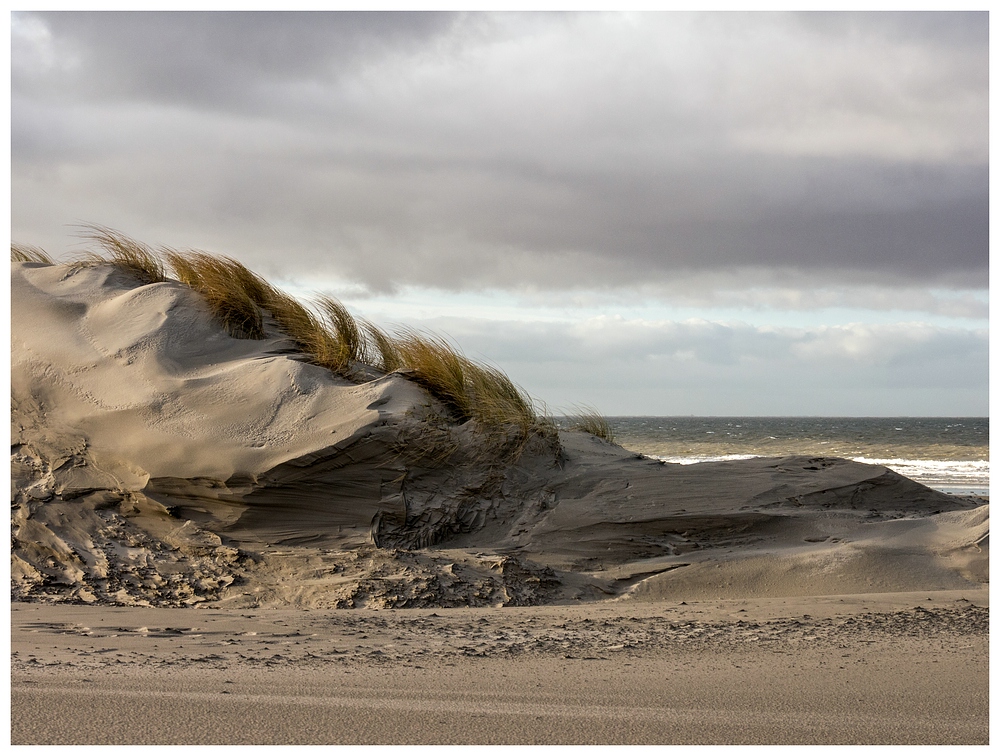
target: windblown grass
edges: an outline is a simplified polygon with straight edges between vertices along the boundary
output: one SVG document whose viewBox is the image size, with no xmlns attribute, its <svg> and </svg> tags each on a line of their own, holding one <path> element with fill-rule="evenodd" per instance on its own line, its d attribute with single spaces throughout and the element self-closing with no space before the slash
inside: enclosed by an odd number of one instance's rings
<svg viewBox="0 0 1000 756">
<path fill-rule="evenodd" d="M 48 265 L 55 264 L 50 256 L 42 249 L 32 245 L 28 245 L 13 243 L 11 245 L 11 262 L 34 263 L 40 263 Z"/>
<path fill-rule="evenodd" d="M 345 357 L 347 349 L 339 343 L 335 332 L 328 327 L 320 317 L 296 299 L 277 289 L 272 289 L 264 306 L 271 314 L 281 329 L 313 363 L 326 368 L 343 377 L 350 377 L 348 370 L 349 365 Z"/>
<path fill-rule="evenodd" d="M 230 258 L 214 256 L 204 252 L 194 251 L 183 253 L 172 250 L 163 250 L 162 254 L 178 281 L 199 292 L 204 298 L 215 316 L 232 336 L 237 338 L 256 339 L 265 338 L 261 309 L 251 294 L 256 292 L 244 274 L 252 275 L 238 262 Z"/>
<path fill-rule="evenodd" d="M 145 285 L 167 281 L 164 266 L 156 252 L 151 248 L 112 229 L 97 225 L 85 225 L 81 238 L 94 242 L 103 250 L 103 254 L 92 251 L 84 254 L 76 264 L 89 265 L 110 263 L 120 270 L 132 276 Z"/>
<path fill-rule="evenodd" d="M 404 361 L 396 340 L 391 337 L 375 325 L 367 321 L 363 321 L 362 325 L 368 345 L 368 359 L 373 367 L 387 373 L 396 371 L 404 367 Z"/>
<path fill-rule="evenodd" d="M 476 403 L 476 419 L 487 424 L 498 425 L 515 425 L 526 434 L 537 421 L 537 415 L 530 397 L 497 368 L 471 363 L 470 368 L 474 398 Z"/>
<path fill-rule="evenodd" d="M 610 443 L 615 443 L 615 436 L 614 431 L 607 419 L 593 408 L 588 406 L 577 407 L 577 412 L 569 417 L 571 423 L 570 430 L 587 432 Z"/>
<path fill-rule="evenodd" d="M 332 297 L 322 295 L 315 298 L 314 303 L 324 318 L 323 329 L 333 337 L 331 346 L 334 350 L 333 358 L 341 370 L 348 370 L 353 363 L 366 362 L 368 346 L 364 333 L 358 323 L 344 305 Z"/>
<path fill-rule="evenodd" d="M 421 334 L 411 330 L 404 330 L 392 342 L 403 368 L 408 371 L 408 377 L 422 385 L 449 408 L 460 421 L 473 420 L 485 426 L 515 426 L 525 433 L 539 420 L 530 397 L 497 368 L 478 363 L 466 357 L 458 347 L 439 336 Z"/>
<path fill-rule="evenodd" d="M 420 384 L 436 397 L 462 422 L 471 419 L 473 403 L 469 384 L 466 377 L 466 367 L 467 361 L 461 353 L 440 337 L 405 330 L 398 333 L 393 343 L 402 360 L 402 367 L 408 371 L 408 377 Z"/>
<path fill-rule="evenodd" d="M 76 265 L 110 264 L 145 284 L 166 281 L 168 269 L 177 281 L 201 293 L 213 314 L 234 338 L 265 339 L 267 315 L 309 361 L 351 381 L 367 380 L 372 368 L 383 373 L 397 372 L 420 385 L 445 406 L 456 422 L 472 421 L 491 433 L 501 430 L 506 446 L 512 437 L 520 449 L 532 433 L 551 437 L 554 425 L 536 412 L 532 399 L 499 369 L 468 359 L 459 348 L 440 336 L 403 329 L 391 336 L 370 322 L 356 320 L 342 303 L 330 296 L 318 296 L 310 307 L 284 293 L 234 259 L 196 250 L 180 252 L 166 247 L 156 250 L 104 226 L 86 226 L 85 238 L 97 244 L 99 251 L 88 252 Z M 12 244 L 12 259 L 52 263 L 42 249 Z"/>
</svg>

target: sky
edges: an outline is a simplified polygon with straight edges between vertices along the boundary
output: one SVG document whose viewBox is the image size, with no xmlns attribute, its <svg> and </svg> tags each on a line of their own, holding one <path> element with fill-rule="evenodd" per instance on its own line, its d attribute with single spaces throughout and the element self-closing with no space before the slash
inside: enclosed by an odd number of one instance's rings
<svg viewBox="0 0 1000 756">
<path fill-rule="evenodd" d="M 202 249 L 235 257 L 295 295 L 330 294 L 381 326 L 401 324 L 446 335 L 470 357 L 499 366 L 551 413 L 589 404 L 608 415 L 988 415 L 989 27 L 985 12 L 947 13 L 18 13 L 11 16 L 11 238 L 65 258 L 82 250 L 79 223 L 106 225 L 155 246 Z"/>
</svg>

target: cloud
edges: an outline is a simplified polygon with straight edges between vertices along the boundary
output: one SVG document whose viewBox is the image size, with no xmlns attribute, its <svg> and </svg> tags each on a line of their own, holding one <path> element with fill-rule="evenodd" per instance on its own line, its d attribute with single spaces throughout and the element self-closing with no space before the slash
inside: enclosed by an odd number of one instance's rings
<svg viewBox="0 0 1000 756">
<path fill-rule="evenodd" d="M 274 108 L 277 88 L 337 81 L 341 76 L 361 70 L 371 60 L 411 53 L 447 30 L 457 18 L 447 13 L 277 12 L 62 12 L 14 15 L 12 20 L 13 60 L 13 91 L 40 91 L 43 96 L 107 104 L 116 101 L 154 103 L 212 111 L 267 112 Z M 59 70 L 66 76 L 50 75 Z"/>
<path fill-rule="evenodd" d="M 80 220 L 110 224 L 149 242 L 210 248 L 292 277 L 328 275 L 387 292 L 406 283 L 450 289 L 610 289 L 698 282 L 707 297 L 736 269 L 776 290 L 789 271 L 833 287 L 867 281 L 888 289 L 924 286 L 985 288 L 988 265 L 988 28 L 986 14 L 552 14 L 56 14 L 15 14 L 12 26 L 12 227 L 17 239 L 59 250 L 66 242 L 65 224 Z"/>
<path fill-rule="evenodd" d="M 950 358 L 984 349 L 988 342 L 987 331 L 948 328 L 921 323 L 855 324 L 802 328 L 752 325 L 744 322 L 715 322 L 702 319 L 679 321 L 652 321 L 610 316 L 600 316 L 572 323 L 523 324 L 511 322 L 473 321 L 443 318 L 430 321 L 464 343 L 475 344 L 500 361 L 516 360 L 527 350 L 537 349 L 532 361 L 545 361 L 545 355 L 560 360 L 578 359 L 581 364 L 629 359 L 642 360 L 663 358 L 717 365 L 761 360 L 798 362 L 824 369 L 828 366 L 856 363 L 880 367 L 909 364 L 930 353 Z"/>
<path fill-rule="evenodd" d="M 556 412 L 578 403 L 592 403 L 608 414 L 863 415 L 984 415 L 988 413 L 988 331 L 936 327 L 922 323 L 858 324 L 804 328 L 782 328 L 699 320 L 658 322 L 601 317 L 578 323 L 527 323 L 440 319 L 426 322 L 427 327 L 449 335 L 465 348 L 468 355 L 499 364 L 517 381 Z"/>
<path fill-rule="evenodd" d="M 950 281 L 956 288 L 930 289 L 918 286 L 907 287 L 901 279 L 886 281 L 863 271 L 849 280 L 841 270 L 838 284 L 827 283 L 823 277 L 794 270 L 773 269 L 764 274 L 759 270 L 734 267 L 722 272 L 697 272 L 674 276 L 670 279 L 619 291 L 599 290 L 560 292 L 538 288 L 524 292 L 519 298 L 525 307 L 584 311 L 588 309 L 653 306 L 660 301 L 676 308 L 700 308 L 744 311 L 749 318 L 765 311 L 800 313 L 821 310 L 914 313 L 951 318 L 986 320 L 989 316 L 989 303 L 983 292 L 974 288 L 962 289 L 957 278 Z M 345 295 L 363 302 L 365 292 L 353 291 Z"/>
</svg>

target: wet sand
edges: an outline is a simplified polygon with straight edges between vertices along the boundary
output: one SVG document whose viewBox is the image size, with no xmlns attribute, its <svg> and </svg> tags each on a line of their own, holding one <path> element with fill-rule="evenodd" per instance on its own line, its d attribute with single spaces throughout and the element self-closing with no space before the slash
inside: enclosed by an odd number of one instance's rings
<svg viewBox="0 0 1000 756">
<path fill-rule="evenodd" d="M 150 744 L 505 744 L 988 743 L 988 592 L 978 591 L 675 603 L 623 601 L 589 605 L 486 609 L 347 611 L 171 609 L 14 604 L 12 608 L 12 743 Z"/>
</svg>

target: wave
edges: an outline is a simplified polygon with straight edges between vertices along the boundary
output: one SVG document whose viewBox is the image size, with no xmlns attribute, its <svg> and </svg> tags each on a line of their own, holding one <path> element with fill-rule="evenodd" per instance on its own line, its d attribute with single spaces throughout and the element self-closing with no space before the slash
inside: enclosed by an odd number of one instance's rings
<svg viewBox="0 0 1000 756">
<path fill-rule="evenodd" d="M 986 460 L 937 460 L 915 459 L 876 459 L 864 457 L 855 457 L 854 461 L 885 466 L 911 479 L 930 487 L 951 492 L 986 492 L 989 488 L 990 462 Z"/>
<path fill-rule="evenodd" d="M 899 458 L 883 459 L 860 456 L 851 458 L 853 461 L 886 467 L 926 486 L 951 493 L 973 493 L 985 495 L 989 490 L 990 461 L 986 460 L 949 460 L 903 459 Z M 704 462 L 734 461 L 757 458 L 765 455 L 749 454 L 728 454 L 722 455 L 678 456 L 648 455 L 665 462 L 686 465 Z"/>
<path fill-rule="evenodd" d="M 746 454 L 733 454 L 713 456 L 665 456 L 652 454 L 647 456 L 652 458 L 661 460 L 665 462 L 686 465 L 707 462 L 731 461 L 753 459 L 764 455 Z"/>
</svg>

